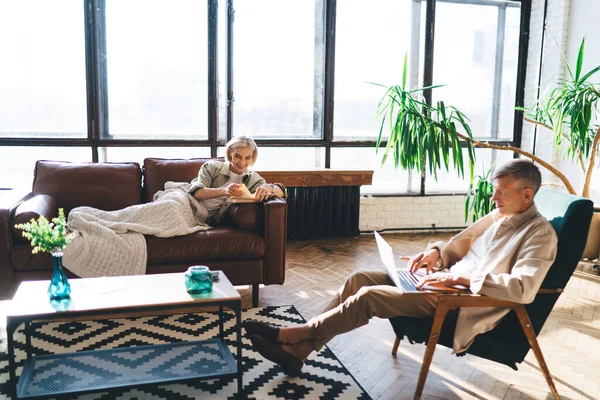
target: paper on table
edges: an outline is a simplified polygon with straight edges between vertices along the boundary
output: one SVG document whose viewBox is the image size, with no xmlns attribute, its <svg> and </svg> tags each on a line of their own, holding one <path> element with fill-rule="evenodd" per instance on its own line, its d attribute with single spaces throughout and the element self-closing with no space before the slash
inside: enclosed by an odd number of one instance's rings
<svg viewBox="0 0 600 400">
<path fill-rule="evenodd" d="M 98 294 L 103 294 L 125 289 L 128 286 L 123 282 L 121 280 L 109 277 L 99 277 L 95 278 L 87 278 L 81 281 L 77 282 L 79 286 L 83 287 L 85 289 Z"/>
</svg>

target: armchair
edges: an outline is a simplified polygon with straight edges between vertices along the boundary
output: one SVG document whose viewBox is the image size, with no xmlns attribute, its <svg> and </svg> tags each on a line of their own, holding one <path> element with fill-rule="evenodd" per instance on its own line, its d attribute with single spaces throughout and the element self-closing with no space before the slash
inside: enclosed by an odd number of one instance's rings
<svg viewBox="0 0 600 400">
<path fill-rule="evenodd" d="M 494 329 L 478 336 L 466 352 L 470 354 L 501 363 L 517 370 L 517 364 L 523 361 L 530 348 L 533 350 L 542 372 L 554 398 L 559 400 L 559 396 L 537 341 L 537 337 L 557 300 L 574 271 L 583 252 L 593 211 L 593 206 L 590 200 L 542 187 L 535 198 L 535 203 L 540 213 L 549 220 L 556 231 L 558 239 L 557 256 L 533 302 L 529 304 L 521 304 L 478 295 L 462 294 L 440 296 L 435 316 L 431 319 L 423 319 L 407 317 L 394 317 L 390 321 L 397 337 L 391 354 L 396 355 L 400 340 L 406 336 L 411 343 L 417 342 L 427 344 L 414 397 L 418 399 L 422 393 L 435 349 L 436 343 L 452 348 L 457 313 L 454 310 L 460 307 L 505 307 L 513 310 L 502 319 Z M 456 354 L 460 357 L 466 353 Z"/>
</svg>

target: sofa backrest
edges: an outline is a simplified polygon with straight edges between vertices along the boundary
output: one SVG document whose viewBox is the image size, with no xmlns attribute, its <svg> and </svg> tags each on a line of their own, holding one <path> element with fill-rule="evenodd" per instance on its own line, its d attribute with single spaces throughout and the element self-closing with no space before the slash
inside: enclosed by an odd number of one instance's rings
<svg viewBox="0 0 600 400">
<path fill-rule="evenodd" d="M 157 191 L 164 190 L 164 185 L 167 181 L 180 182 L 190 182 L 197 177 L 201 166 L 206 162 L 212 160 L 208 158 L 175 159 L 147 158 L 144 160 L 143 189 L 143 202 L 150 202 Z"/>
<path fill-rule="evenodd" d="M 108 211 L 121 209 L 141 202 L 141 172 L 140 165 L 134 162 L 114 163 L 76 163 L 40 160 L 36 162 L 32 191 L 33 195 L 45 194 L 51 196 L 56 202 L 57 206 L 65 209 L 66 215 L 74 208 L 80 206 L 89 206 Z"/>
</svg>

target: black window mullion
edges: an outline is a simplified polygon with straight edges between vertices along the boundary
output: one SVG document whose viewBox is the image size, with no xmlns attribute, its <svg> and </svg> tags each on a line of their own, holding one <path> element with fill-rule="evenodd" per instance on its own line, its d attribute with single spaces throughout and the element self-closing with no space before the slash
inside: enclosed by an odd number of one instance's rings
<svg viewBox="0 0 600 400">
<path fill-rule="evenodd" d="M 336 9 L 337 5 L 337 0 L 326 0 L 325 7 L 325 70 L 324 93 L 323 118 L 323 138 L 325 141 L 325 168 L 330 168 L 331 164 L 331 145 L 333 141 L 334 96 L 335 68 Z"/>
<path fill-rule="evenodd" d="M 434 58 L 435 22 L 436 0 L 427 0 L 426 3 L 425 39 L 424 54 L 424 63 L 423 86 L 426 87 L 433 85 L 433 64 Z M 425 195 L 426 174 L 425 167 L 421 172 L 421 180 L 420 195 Z M 423 92 L 426 104 L 432 105 L 432 89 L 428 89 Z"/>
<path fill-rule="evenodd" d="M 91 30 L 89 36 L 90 54 L 88 58 L 90 62 L 88 69 L 88 86 L 93 88 L 94 96 L 92 106 L 92 134 L 91 138 L 92 144 L 92 152 L 94 162 L 100 162 L 99 152 L 99 148 L 101 140 L 110 139 L 109 130 L 109 124 L 107 74 L 106 19 L 106 0 L 90 0 L 91 9 L 85 8 L 90 14 L 90 26 Z"/>
<path fill-rule="evenodd" d="M 227 16 L 227 87 L 226 91 L 227 99 L 227 127 L 226 142 L 232 139 L 233 114 L 234 91 L 233 82 L 233 46 L 234 12 L 235 14 L 233 0 L 227 0 L 227 7 L 228 9 Z"/>
<path fill-rule="evenodd" d="M 208 119 L 208 139 L 210 143 L 211 157 L 215 158 L 217 155 L 217 149 L 216 145 L 218 138 L 219 119 L 218 88 L 218 60 L 217 37 L 218 15 L 218 4 L 217 0 L 211 0 L 207 2 L 208 28 Z"/>
<path fill-rule="evenodd" d="M 517 76 L 515 100 L 516 107 L 524 107 L 525 85 L 527 66 L 528 48 L 530 37 L 531 0 L 524 0 L 520 2 L 521 6 L 520 28 L 519 47 L 517 66 Z M 514 113 L 513 138 L 513 146 L 520 148 L 522 144 L 523 116 L 523 111 L 515 109 Z M 544 27 L 546 22 L 546 2 L 544 9 Z M 544 38 L 542 35 L 542 47 L 544 43 Z M 540 56 L 540 72 L 542 59 Z M 538 83 L 538 88 L 542 86 Z M 514 157 L 518 156 L 515 152 Z M 535 145 L 535 137 L 534 139 L 534 147 Z"/>
</svg>

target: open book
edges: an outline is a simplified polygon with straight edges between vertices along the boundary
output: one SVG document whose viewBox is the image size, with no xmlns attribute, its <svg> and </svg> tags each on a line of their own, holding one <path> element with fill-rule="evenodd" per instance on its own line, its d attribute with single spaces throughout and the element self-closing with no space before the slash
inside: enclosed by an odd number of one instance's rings
<svg viewBox="0 0 600 400">
<path fill-rule="evenodd" d="M 239 196 L 231 196 L 226 199 L 226 202 L 235 203 L 251 203 L 255 202 L 255 194 L 250 193 L 249 189 L 247 188 L 245 184 L 241 184 L 240 188 L 243 192 L 243 195 Z"/>
</svg>

